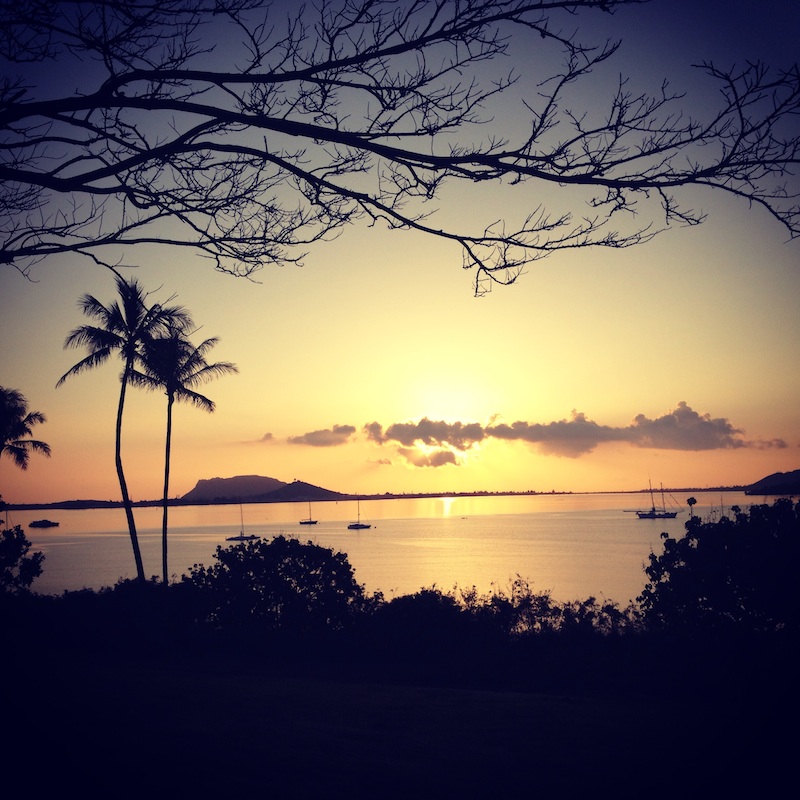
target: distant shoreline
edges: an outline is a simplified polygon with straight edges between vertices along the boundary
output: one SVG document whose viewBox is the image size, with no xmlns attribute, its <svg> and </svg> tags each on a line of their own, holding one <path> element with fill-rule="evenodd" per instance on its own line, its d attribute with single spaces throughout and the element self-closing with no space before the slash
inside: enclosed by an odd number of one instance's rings
<svg viewBox="0 0 800 800">
<path fill-rule="evenodd" d="M 482 491 L 460 492 L 404 493 L 363 494 L 342 494 L 336 497 L 322 498 L 311 498 L 314 503 L 357 500 L 427 499 L 432 498 L 531 496 L 559 496 L 613 494 L 624 495 L 650 493 L 649 488 L 630 490 L 582 492 L 564 491 Z M 69 500 L 47 503 L 5 503 L 7 510 L 77 510 L 115 508 L 123 508 L 124 504 L 120 501 L 84 500 Z M 202 501 L 198 500 L 185 501 L 179 498 L 168 499 L 168 507 L 226 505 L 238 505 L 284 503 L 308 503 L 308 497 L 270 499 L 266 497 L 240 498 L 231 498 L 222 497 Z M 663 489 L 669 494 L 700 492 L 746 492 L 749 486 L 721 486 L 704 488 L 698 487 Z M 132 507 L 159 507 L 163 505 L 163 500 L 133 501 Z"/>
</svg>

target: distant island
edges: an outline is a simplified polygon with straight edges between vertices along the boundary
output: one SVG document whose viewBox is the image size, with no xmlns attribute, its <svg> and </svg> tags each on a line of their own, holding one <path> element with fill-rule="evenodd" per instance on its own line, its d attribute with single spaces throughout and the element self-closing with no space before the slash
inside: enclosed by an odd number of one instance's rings
<svg viewBox="0 0 800 800">
<path fill-rule="evenodd" d="M 192 490 L 180 497 L 169 499 L 169 506 L 210 505 L 266 503 L 317 502 L 362 499 L 388 499 L 411 498 L 551 495 L 592 494 L 628 494 L 649 492 L 649 489 L 611 492 L 530 491 L 489 491 L 410 493 L 358 494 L 341 493 L 298 480 L 288 483 L 274 478 L 255 475 L 245 475 L 225 478 L 200 479 Z M 786 473 L 776 473 L 749 485 L 706 487 L 678 487 L 664 490 L 674 494 L 707 491 L 738 491 L 757 496 L 780 495 L 800 495 L 800 469 Z M 101 500 L 69 500 L 57 502 L 34 504 L 6 504 L 9 509 L 19 510 L 48 509 L 78 509 L 122 507 L 121 501 Z M 162 500 L 145 500 L 132 503 L 137 507 L 160 506 Z"/>
</svg>

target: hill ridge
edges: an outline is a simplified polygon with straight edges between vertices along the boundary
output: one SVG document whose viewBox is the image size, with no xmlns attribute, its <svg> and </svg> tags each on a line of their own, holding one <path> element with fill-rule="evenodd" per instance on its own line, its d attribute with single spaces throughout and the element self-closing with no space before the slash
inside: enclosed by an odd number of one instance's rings
<svg viewBox="0 0 800 800">
<path fill-rule="evenodd" d="M 795 495 L 800 494 L 800 469 L 788 472 L 778 472 L 768 476 L 756 482 L 745 488 L 745 493 L 749 495 L 771 495 L 776 494 L 781 495 L 785 494 L 790 495 Z"/>
<path fill-rule="evenodd" d="M 298 480 L 289 483 L 270 477 L 251 475 L 225 478 L 200 479 L 192 490 L 180 498 L 181 503 L 256 502 L 261 501 L 270 502 L 318 501 L 342 498 L 348 496 L 341 493 Z"/>
<path fill-rule="evenodd" d="M 274 478 L 256 475 L 241 475 L 227 478 L 217 477 L 198 480 L 194 488 L 179 498 L 183 502 L 208 502 L 214 500 L 242 500 L 249 499 L 267 494 L 286 485 L 285 482 Z"/>
</svg>

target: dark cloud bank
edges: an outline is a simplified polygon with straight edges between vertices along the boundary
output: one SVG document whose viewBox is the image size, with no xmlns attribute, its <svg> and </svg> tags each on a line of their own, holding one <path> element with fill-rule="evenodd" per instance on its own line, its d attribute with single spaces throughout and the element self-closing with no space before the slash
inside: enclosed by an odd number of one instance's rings
<svg viewBox="0 0 800 800">
<path fill-rule="evenodd" d="M 367 439 L 381 445 L 393 445 L 402 457 L 415 466 L 440 466 L 459 463 L 459 456 L 480 443 L 492 439 L 523 442 L 534 446 L 545 454 L 574 458 L 590 453 L 601 444 L 611 442 L 626 443 L 636 447 L 669 450 L 698 451 L 743 448 L 784 448 L 787 444 L 782 440 L 750 441 L 725 418 L 713 418 L 708 414 L 700 414 L 681 401 L 674 410 L 654 419 L 638 414 L 629 425 L 620 427 L 603 425 L 589 419 L 583 413 L 573 412 L 571 418 L 545 423 L 517 422 L 489 424 L 437 421 L 424 418 L 416 422 L 394 423 L 385 428 L 377 421 L 363 427 Z M 349 425 L 336 425 L 330 429 L 318 430 L 288 439 L 289 443 L 323 447 L 335 446 L 347 443 L 356 434 L 356 427 Z"/>
</svg>

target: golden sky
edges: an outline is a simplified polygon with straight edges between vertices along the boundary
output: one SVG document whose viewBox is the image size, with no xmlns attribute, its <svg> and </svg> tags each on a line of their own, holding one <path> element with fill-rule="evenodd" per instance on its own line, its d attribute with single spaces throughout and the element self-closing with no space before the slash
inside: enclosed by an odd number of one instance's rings
<svg viewBox="0 0 800 800">
<path fill-rule="evenodd" d="M 697 191 L 687 204 L 705 209 L 710 217 L 700 228 L 670 230 L 646 245 L 624 250 L 563 252 L 530 266 L 517 283 L 476 299 L 456 247 L 415 234 L 352 226 L 334 241 L 311 248 L 303 267 L 265 268 L 253 282 L 218 274 L 200 258 L 164 250 L 136 251 L 136 276 L 158 301 L 175 295 L 202 327 L 197 338 L 220 337 L 211 359 L 236 362 L 240 374 L 221 378 L 202 390 L 218 406 L 212 415 L 184 405 L 175 409 L 171 495 L 181 496 L 203 478 L 253 474 L 309 482 L 335 491 L 367 493 L 491 490 L 592 491 L 639 489 L 651 481 L 677 488 L 748 484 L 768 474 L 800 468 L 800 378 L 797 367 L 800 344 L 800 245 L 760 209 Z M 55 389 L 56 380 L 84 355 L 61 347 L 67 332 L 86 321 L 76 303 L 85 291 L 108 303 L 114 296 L 113 275 L 78 258 L 58 257 L 37 265 L 31 282 L 9 267 L 0 268 L 0 385 L 20 390 L 48 420 L 34 431 L 52 447 L 50 460 L 34 454 L 27 472 L 0 458 L 0 495 L 11 503 L 120 498 L 113 457 L 119 362 L 110 362 Z M 627 46 L 615 68 L 622 70 L 647 59 L 636 80 L 668 74 L 677 81 L 700 58 L 766 58 L 790 51 L 797 14 L 775 26 L 768 18 L 749 19 L 737 5 L 726 29 L 712 28 L 714 2 L 627 9 L 617 15 Z M 124 427 L 123 453 L 131 496 L 138 500 L 159 498 L 163 479 L 164 397 L 131 390 Z M 443 196 L 443 214 L 470 218 L 485 207 L 515 209 L 532 202 L 530 185 L 477 194 L 460 190 Z M 680 18 L 664 9 L 682 6 Z M 763 5 L 779 14 L 781 3 Z"/>
</svg>

